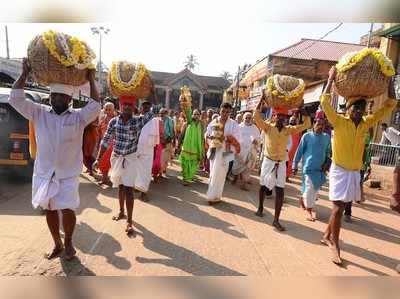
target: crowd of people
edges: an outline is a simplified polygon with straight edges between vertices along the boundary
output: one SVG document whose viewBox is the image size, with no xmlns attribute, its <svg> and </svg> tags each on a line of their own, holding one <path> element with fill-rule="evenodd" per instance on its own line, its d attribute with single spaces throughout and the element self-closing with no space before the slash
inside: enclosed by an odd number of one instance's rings
<svg viewBox="0 0 400 299">
<path fill-rule="evenodd" d="M 331 70 L 326 88 L 321 96 L 321 106 L 312 119 L 307 110 L 302 108 L 292 111 L 282 108 L 274 108 L 271 119 L 265 119 L 265 95 L 263 94 L 255 110 L 234 115 L 232 104 L 223 102 L 218 111 L 211 110 L 201 111 L 188 106 L 181 106 L 180 111 L 170 111 L 146 101 L 142 102 L 138 110 L 133 101 L 119 99 L 119 112 L 110 101 L 101 106 L 92 71 L 87 72 L 92 94 L 88 103 L 83 109 L 74 109 L 70 107 L 72 93 L 69 86 L 58 84 L 50 86 L 50 106 L 40 105 L 25 99 L 23 89 L 31 68 L 24 59 L 22 74 L 13 87 L 10 97 L 10 104 L 34 124 L 38 148 L 33 179 L 33 205 L 42 207 L 46 212 L 47 223 L 55 244 L 53 249 L 47 256 L 50 260 L 65 250 L 66 258 L 71 260 L 75 254 L 72 237 L 76 221 L 74 210 L 79 206 L 78 179 L 84 165 L 89 175 L 98 176 L 99 184 L 106 184 L 118 188 L 119 212 L 112 218 L 117 221 L 127 218 L 126 234 L 134 233 L 133 222 L 134 192 L 138 191 L 143 201 L 149 201 L 148 192 L 151 183 L 168 178 L 167 169 L 173 159 L 177 158 L 181 167 L 182 184 L 187 187 L 194 183 L 199 172 L 208 177 L 208 189 L 204 197 L 210 206 L 222 202 L 225 182 L 227 178 L 243 190 L 250 191 L 251 174 L 259 165 L 259 204 L 255 215 L 263 217 L 264 199 L 275 194 L 275 213 L 272 225 L 279 231 L 285 230 L 280 221 L 286 183 L 290 177 L 297 174 L 300 164 L 302 185 L 299 203 L 304 210 L 306 219 L 313 222 L 317 219 L 316 206 L 319 191 L 326 181 L 329 172 L 329 199 L 333 202 L 331 218 L 320 242 L 330 247 L 333 263 L 341 264 L 339 241 L 342 216 L 345 211 L 351 215 L 351 203 L 362 201 L 362 179 L 365 169 L 367 145 L 371 138 L 371 127 L 392 111 L 396 104 L 392 83 L 389 92 L 390 99 L 377 111 L 367 110 L 367 100 L 360 98 L 347 106 L 345 115 L 338 114 L 331 106 L 330 95 L 336 68 Z M 58 210 L 62 210 L 65 241 L 60 238 Z M 399 134 L 389 131 L 384 136 L 390 140 L 397 138 Z"/>
</svg>

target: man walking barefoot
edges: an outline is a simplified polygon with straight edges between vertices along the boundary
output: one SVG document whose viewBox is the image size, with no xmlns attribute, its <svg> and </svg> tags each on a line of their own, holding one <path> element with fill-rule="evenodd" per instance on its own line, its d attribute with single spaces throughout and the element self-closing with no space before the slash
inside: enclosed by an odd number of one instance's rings
<svg viewBox="0 0 400 299">
<path fill-rule="evenodd" d="M 109 124 L 106 133 L 101 142 L 101 148 L 94 166 L 95 168 L 114 138 L 114 146 L 111 161 L 110 178 L 114 188 L 118 186 L 119 208 L 119 214 L 112 218 L 117 221 L 126 218 L 124 207 L 126 203 L 127 215 L 127 226 L 125 231 L 129 235 L 134 232 L 132 218 L 134 202 L 134 198 L 133 189 L 135 185 L 136 176 L 140 175 L 139 170 L 137 147 L 140 133 L 145 124 L 152 119 L 154 115 L 151 111 L 139 116 L 133 116 L 134 104 L 132 99 L 120 97 L 120 103 L 122 110 L 122 114 L 112 119 Z"/>
<path fill-rule="evenodd" d="M 274 220 L 272 225 L 279 231 L 283 231 L 286 229 L 280 224 L 279 219 L 284 198 L 284 190 L 286 179 L 286 169 L 287 145 L 291 134 L 305 130 L 311 126 L 310 117 L 305 115 L 304 123 L 296 126 L 284 125 L 287 118 L 287 110 L 283 109 L 274 108 L 274 115 L 272 121 L 264 121 L 261 116 L 261 112 L 264 102 L 264 92 L 254 112 L 254 120 L 257 127 L 263 132 L 264 140 L 263 144 L 264 150 L 264 157 L 261 169 L 260 181 L 259 200 L 259 206 L 256 215 L 262 218 L 264 200 L 266 193 L 274 188 L 276 193 L 275 204 L 275 213 Z"/>
<path fill-rule="evenodd" d="M 45 256 L 49 259 L 55 258 L 63 252 L 65 245 L 65 258 L 70 261 L 76 254 L 72 241 L 76 220 L 75 210 L 79 207 L 80 200 L 78 191 L 79 183 L 78 177 L 82 170 L 82 139 L 84 128 L 98 117 L 102 106 L 98 103 L 99 95 L 95 83 L 95 70 L 88 70 L 88 78 L 90 85 L 90 98 L 88 103 L 83 109 L 71 109 L 70 105 L 74 89 L 70 85 L 56 84 L 50 84 L 50 101 L 51 107 L 34 103 L 26 99 L 23 88 L 30 72 L 30 67 L 24 58 L 22 74 L 14 84 L 10 96 L 10 105 L 26 118 L 34 123 L 37 146 L 37 151 L 32 182 L 32 203 L 35 208 L 40 207 L 45 210 L 48 227 L 54 242 L 54 248 Z M 65 236 L 63 245 L 60 235 L 60 228 L 58 211 L 62 212 L 62 219 Z"/>
<path fill-rule="evenodd" d="M 366 100 L 362 98 L 352 101 L 350 105 L 347 105 L 347 116 L 339 115 L 332 107 L 330 103 L 331 98 L 330 94 L 333 81 L 336 75 L 336 68 L 332 67 L 329 74 L 329 78 L 324 93 L 321 97 L 321 106 L 330 124 L 333 126 L 334 132 L 332 143 L 332 164 L 329 176 L 329 198 L 333 203 L 333 208 L 329 222 L 321 242 L 329 246 L 331 250 L 332 260 L 335 264 L 343 263 L 340 256 L 339 237 L 341 226 L 341 221 L 346 202 L 359 201 L 361 198 L 360 179 L 360 172 L 363 162 L 363 156 L 365 145 L 364 139 L 370 128 L 372 126 L 391 112 L 397 104 L 394 98 L 394 92 L 393 79 L 389 87 L 389 98 L 378 111 L 368 116 L 364 116 L 366 108 Z"/>
</svg>

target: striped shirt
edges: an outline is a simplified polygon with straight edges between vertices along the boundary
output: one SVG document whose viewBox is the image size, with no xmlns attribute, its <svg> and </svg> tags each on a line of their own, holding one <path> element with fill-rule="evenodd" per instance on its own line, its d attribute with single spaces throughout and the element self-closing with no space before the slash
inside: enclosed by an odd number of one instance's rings
<svg viewBox="0 0 400 299">
<path fill-rule="evenodd" d="M 113 151 L 118 155 L 127 155 L 136 152 L 140 133 L 145 124 L 153 118 L 154 116 L 153 112 L 149 112 L 145 114 L 140 116 L 135 116 L 131 118 L 126 122 L 123 121 L 121 116 L 114 117 L 109 123 L 105 134 L 102 140 L 101 146 L 107 148 L 112 140 L 114 139 L 114 147 Z"/>
</svg>

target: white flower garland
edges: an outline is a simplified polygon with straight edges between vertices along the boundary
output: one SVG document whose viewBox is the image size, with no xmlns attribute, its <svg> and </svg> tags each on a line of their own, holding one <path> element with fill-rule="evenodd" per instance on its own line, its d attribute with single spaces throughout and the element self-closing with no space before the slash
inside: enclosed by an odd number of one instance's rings
<svg viewBox="0 0 400 299">
<path fill-rule="evenodd" d="M 117 77 L 119 82 L 123 82 L 122 83 L 130 86 L 136 80 L 139 73 L 136 68 L 137 68 L 138 65 L 137 64 L 133 64 L 135 70 L 132 75 L 131 79 L 127 82 L 126 82 L 121 79 L 120 72 L 120 66 L 126 62 L 116 63 L 116 71 Z"/>
<path fill-rule="evenodd" d="M 274 75 L 273 78 L 274 85 L 276 89 L 279 93 L 280 94 L 285 96 L 290 97 L 294 94 L 296 94 L 301 93 L 304 89 L 305 85 L 303 80 L 297 77 L 298 83 L 297 87 L 293 90 L 289 91 L 285 90 L 283 90 L 279 84 L 278 75 Z"/>
</svg>

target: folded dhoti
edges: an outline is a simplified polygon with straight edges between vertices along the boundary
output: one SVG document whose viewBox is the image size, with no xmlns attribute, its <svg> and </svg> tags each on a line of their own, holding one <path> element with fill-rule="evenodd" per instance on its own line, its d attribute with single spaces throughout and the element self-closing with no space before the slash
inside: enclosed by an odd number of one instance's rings
<svg viewBox="0 0 400 299">
<path fill-rule="evenodd" d="M 360 176 L 360 171 L 350 171 L 343 168 L 337 165 L 332 164 L 329 174 L 329 199 L 332 201 L 340 201 L 347 202 L 358 201 L 361 199 Z"/>
<path fill-rule="evenodd" d="M 111 161 L 110 178 L 111 182 L 113 183 L 113 187 L 118 187 L 119 185 L 123 185 L 129 187 L 135 187 L 135 180 L 138 175 L 140 175 L 138 159 L 137 153 L 132 153 L 127 155 L 121 156 L 123 155 L 118 155 L 113 152 L 110 161 Z"/>
</svg>

